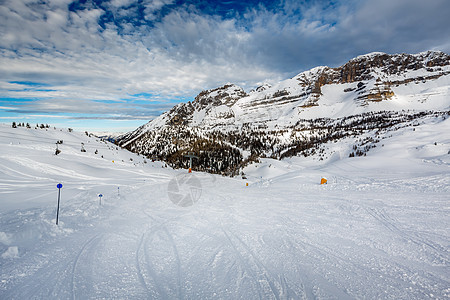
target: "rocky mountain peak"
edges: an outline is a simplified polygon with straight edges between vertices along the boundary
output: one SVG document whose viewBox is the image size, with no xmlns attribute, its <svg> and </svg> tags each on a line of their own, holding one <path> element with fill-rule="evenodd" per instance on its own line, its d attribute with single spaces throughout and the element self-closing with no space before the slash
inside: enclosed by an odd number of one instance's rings
<svg viewBox="0 0 450 300">
<path fill-rule="evenodd" d="M 417 54 L 398 54 L 390 55 L 385 53 L 377 52 L 372 53 L 356 57 L 341 67 L 334 69 L 340 73 L 339 83 L 343 83 L 356 82 L 373 79 L 373 71 L 378 70 L 385 75 L 399 75 L 405 72 L 414 71 L 421 69 L 425 69 L 429 72 L 435 71 L 432 67 L 437 67 L 448 66 L 450 63 L 450 57 L 448 54 L 438 51 L 428 51 Z"/>
<path fill-rule="evenodd" d="M 265 83 L 259 86 L 255 89 L 251 90 L 250 93 L 261 92 L 268 89 L 272 87 L 272 85 L 268 83 Z"/>
<path fill-rule="evenodd" d="M 233 116 L 233 112 L 230 108 L 240 99 L 249 95 L 242 89 L 242 88 L 234 84 L 229 83 L 223 86 L 213 89 L 201 91 L 192 102 L 184 103 L 179 104 L 172 108 L 169 112 L 164 115 L 166 125 L 194 125 L 198 126 L 204 120 L 194 117 L 198 115 L 202 115 L 207 118 L 214 119 L 218 117 L 222 117 L 229 118 Z"/>
<path fill-rule="evenodd" d="M 209 90 L 205 90 L 199 93 L 195 98 L 193 105 L 197 110 L 207 108 L 212 106 L 216 106 L 225 105 L 229 107 L 235 104 L 238 99 L 248 96 L 243 89 L 237 85 L 228 83 L 224 86 Z"/>
</svg>

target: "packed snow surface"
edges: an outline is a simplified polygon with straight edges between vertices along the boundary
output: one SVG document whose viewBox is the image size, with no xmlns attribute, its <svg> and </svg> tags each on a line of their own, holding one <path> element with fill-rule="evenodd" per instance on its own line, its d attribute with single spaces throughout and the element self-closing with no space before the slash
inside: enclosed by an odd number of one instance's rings
<svg viewBox="0 0 450 300">
<path fill-rule="evenodd" d="M 57 129 L 35 129 L 0 127 L 0 299 L 426 299 L 450 297 L 450 157 L 450 119 L 397 130 L 381 147 L 374 148 L 364 157 L 349 158 L 339 143 L 333 144 L 335 151 L 326 161 L 298 157 L 281 161 L 265 159 L 244 169 L 246 178 L 228 178 L 202 173 L 187 174 L 187 170 L 172 170 L 160 162 L 153 162 L 84 134 Z M 59 225 L 55 225 L 58 194 L 57 183 L 62 183 L 59 218 Z M 61 153 L 55 155 L 56 143 L 59 139 Z M 328 184 L 320 185 L 321 177 L 327 178 Z"/>
</svg>

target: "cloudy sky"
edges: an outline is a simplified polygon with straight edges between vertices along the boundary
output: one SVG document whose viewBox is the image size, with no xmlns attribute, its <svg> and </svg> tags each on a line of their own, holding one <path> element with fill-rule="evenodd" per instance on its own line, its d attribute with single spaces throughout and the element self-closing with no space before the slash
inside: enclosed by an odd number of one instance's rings
<svg viewBox="0 0 450 300">
<path fill-rule="evenodd" d="M 41 123 L 84 130 L 127 131 L 147 122 L 179 102 L 192 100 L 200 91 L 217 87 L 229 82 L 238 84 L 248 91 L 264 82 L 273 83 L 319 65 L 338 67 L 355 56 L 375 51 L 390 53 L 416 53 L 428 50 L 440 50 L 450 54 L 450 0 L 347 0 L 325 1 L 275 0 L 271 1 L 139 0 L 82 0 L 0 0 L 0 123 L 20 122 Z"/>
</svg>

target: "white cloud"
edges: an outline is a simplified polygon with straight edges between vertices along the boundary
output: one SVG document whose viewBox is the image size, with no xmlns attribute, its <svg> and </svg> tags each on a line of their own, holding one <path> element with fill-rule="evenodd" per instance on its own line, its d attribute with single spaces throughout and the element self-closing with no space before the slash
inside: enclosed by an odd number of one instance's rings
<svg viewBox="0 0 450 300">
<path fill-rule="evenodd" d="M 110 5 L 117 8 L 126 7 L 131 5 L 136 0 L 114 0 L 110 2 Z"/>
<path fill-rule="evenodd" d="M 145 12 L 145 19 L 150 20 L 154 20 L 155 18 L 155 13 L 157 12 L 166 5 L 169 5 L 174 3 L 176 1 L 172 0 L 144 0 L 143 3 L 145 7 L 144 14 Z"/>
</svg>

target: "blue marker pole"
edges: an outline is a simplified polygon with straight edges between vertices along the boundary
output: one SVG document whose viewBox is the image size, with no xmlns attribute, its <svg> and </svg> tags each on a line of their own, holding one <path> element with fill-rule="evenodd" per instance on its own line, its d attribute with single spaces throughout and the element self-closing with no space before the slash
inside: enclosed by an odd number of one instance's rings
<svg viewBox="0 0 450 300">
<path fill-rule="evenodd" d="M 57 212 L 56 221 L 56 225 L 58 225 L 59 214 L 60 198 L 60 192 L 63 185 L 60 182 L 57 186 L 58 190 L 58 197 Z"/>
<path fill-rule="evenodd" d="M 101 206 L 101 198 L 104 196 L 101 194 L 99 194 L 99 198 L 100 202 L 99 202 Z"/>
</svg>

